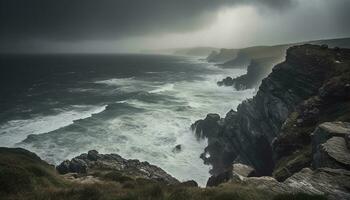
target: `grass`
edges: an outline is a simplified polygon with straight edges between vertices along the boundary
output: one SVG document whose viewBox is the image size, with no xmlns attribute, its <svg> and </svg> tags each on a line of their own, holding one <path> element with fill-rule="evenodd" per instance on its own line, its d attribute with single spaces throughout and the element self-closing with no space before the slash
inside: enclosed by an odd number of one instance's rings
<svg viewBox="0 0 350 200">
<path fill-rule="evenodd" d="M 273 200 L 326 200 L 328 199 L 324 196 L 320 195 L 310 195 L 302 193 L 297 193 L 299 194 L 284 194 L 275 196 Z"/>
<path fill-rule="evenodd" d="M 310 166 L 311 162 L 311 145 L 308 145 L 303 148 L 294 152 L 294 153 L 279 160 L 279 162 L 277 163 L 273 172 L 273 176 L 279 181 L 283 181 L 289 177 L 293 174 L 299 171 L 299 170 L 308 166 Z"/>
<path fill-rule="evenodd" d="M 35 155 L 21 149 L 12 149 L 0 148 L 0 199 L 3 200 L 102 200 L 278 200 L 282 199 L 291 200 L 313 200 L 314 198 L 308 195 L 281 195 L 277 196 L 269 191 L 263 191 L 246 184 L 232 183 L 223 184 L 218 187 L 207 188 L 187 187 L 181 184 L 175 185 L 167 185 L 146 179 L 126 176 L 117 171 L 97 172 L 94 175 L 105 181 L 98 183 L 85 184 L 70 182 L 57 174 L 53 166 L 47 164 Z"/>
</svg>

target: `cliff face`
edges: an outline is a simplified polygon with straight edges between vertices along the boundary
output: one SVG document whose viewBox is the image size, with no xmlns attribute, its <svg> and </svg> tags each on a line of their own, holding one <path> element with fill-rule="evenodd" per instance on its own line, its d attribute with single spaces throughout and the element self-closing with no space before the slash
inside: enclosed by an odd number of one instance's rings
<svg viewBox="0 0 350 200">
<path fill-rule="evenodd" d="M 102 169 L 106 171 L 116 171 L 126 177 L 137 177 L 160 182 L 164 184 L 176 184 L 180 182 L 160 168 L 147 162 L 141 162 L 138 160 L 128 160 L 123 158 L 117 154 L 99 154 L 96 150 L 91 150 L 86 154 L 82 154 L 72 159 L 71 161 L 67 160 L 63 162 L 57 167 L 57 171 L 61 174 L 73 173 L 84 174 L 91 174 Z"/>
<path fill-rule="evenodd" d="M 232 86 L 237 90 L 242 90 L 246 89 L 257 88 L 260 84 L 262 80 L 268 76 L 271 72 L 274 65 L 283 61 L 284 57 L 267 57 L 269 58 L 265 58 L 255 59 L 251 60 L 250 63 L 247 68 L 247 73 L 243 75 L 236 78 L 234 78 L 228 77 L 217 83 L 220 86 Z"/>
<path fill-rule="evenodd" d="M 233 68 L 231 67 L 242 68 L 246 68 L 250 64 L 252 60 L 266 59 L 269 58 L 284 57 L 286 49 L 291 45 L 285 44 L 287 45 L 267 46 L 259 46 L 251 47 L 240 49 L 222 49 L 218 52 L 214 51 L 207 57 L 207 61 L 217 63 L 219 66 L 224 67 Z"/>
<path fill-rule="evenodd" d="M 245 101 L 237 107 L 237 111 L 230 111 L 223 120 L 218 117 L 213 119 L 211 114 L 204 120 L 198 121 L 194 126 L 196 133 L 208 138 L 208 144 L 202 157 L 206 162 L 213 165 L 212 175 L 217 175 L 229 168 L 233 162 L 239 162 L 253 166 L 256 170 L 256 175 L 270 175 L 274 170 L 278 171 L 287 167 L 291 170 L 289 175 L 283 174 L 283 179 L 311 163 L 309 156 L 311 140 L 310 135 L 318 124 L 327 121 L 343 120 L 348 122 L 350 110 L 349 102 L 350 92 L 350 50 L 340 49 L 329 49 L 324 46 L 303 45 L 289 48 L 287 52 L 286 61 L 274 67 L 273 71 L 268 77 L 264 79 L 255 97 Z M 294 163 L 290 160 L 298 160 L 294 153 L 300 151 L 306 158 L 301 162 L 290 166 L 284 163 Z"/>
<path fill-rule="evenodd" d="M 232 54 L 231 58 L 226 63 L 217 62 L 219 66 L 224 67 L 234 67 L 247 68 L 247 74 L 243 75 L 239 77 L 235 78 L 228 77 L 218 82 L 218 86 L 234 86 L 238 90 L 248 89 L 260 87 L 259 86 L 262 80 L 268 76 L 274 66 L 284 60 L 286 50 L 290 47 L 295 45 L 310 44 L 319 45 L 326 44 L 331 47 L 335 47 L 350 48 L 350 38 L 344 38 L 342 39 L 324 40 L 305 42 L 298 43 L 292 44 L 288 44 L 273 46 L 262 46 L 252 47 L 236 50 L 238 52 L 236 54 Z M 224 55 L 220 51 L 219 53 L 215 52 L 215 54 L 211 54 L 207 59 L 214 60 Z M 226 60 L 228 59 L 226 54 Z"/>
<path fill-rule="evenodd" d="M 240 50 L 234 49 L 220 49 L 220 51 L 219 52 L 215 51 L 212 51 L 207 58 L 206 58 L 208 62 L 212 62 L 220 64 L 224 63 L 233 59 L 236 57 L 239 51 Z"/>
</svg>

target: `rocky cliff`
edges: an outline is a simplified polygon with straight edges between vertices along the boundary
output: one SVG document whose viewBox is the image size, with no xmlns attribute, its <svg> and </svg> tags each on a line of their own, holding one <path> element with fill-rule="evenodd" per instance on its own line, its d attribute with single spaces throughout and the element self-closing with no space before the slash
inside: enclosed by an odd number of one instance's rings
<svg viewBox="0 0 350 200">
<path fill-rule="evenodd" d="M 121 175 L 127 177 L 135 177 L 152 180 L 166 184 L 175 184 L 179 183 L 179 181 L 158 167 L 150 164 L 147 162 L 141 162 L 138 160 L 128 160 L 123 158 L 117 154 L 100 154 L 95 150 L 88 151 L 89 152 L 76 157 L 70 160 L 66 160 L 56 167 L 57 171 L 62 174 L 72 173 L 83 174 L 92 174 L 103 169 L 105 172 L 116 171 Z"/>
<path fill-rule="evenodd" d="M 275 66 L 271 74 L 263 80 L 255 97 L 247 100 L 238 106 L 237 111 L 231 111 L 223 118 L 213 114 L 208 115 L 206 119 L 197 121 L 192 127 L 199 136 L 208 138 L 208 145 L 201 157 L 208 163 L 213 165 L 212 175 L 218 175 L 233 167 L 232 163 L 242 163 L 255 167 L 255 176 L 268 175 L 274 174 L 277 179 L 282 181 L 301 169 L 305 167 L 311 167 L 313 151 L 311 145 L 311 135 L 319 124 L 329 121 L 350 121 L 350 50 L 336 48 L 331 50 L 325 46 L 303 45 L 289 48 L 284 62 Z M 335 144 L 344 144 L 336 138 L 322 149 L 327 149 Z"/>
<path fill-rule="evenodd" d="M 220 49 L 220 51 L 213 51 L 209 54 L 207 58 L 206 58 L 208 62 L 214 62 L 212 63 L 222 64 L 231 60 L 237 57 L 239 52 L 239 50 L 237 49 Z"/>
<path fill-rule="evenodd" d="M 267 77 L 267 76 L 275 65 L 283 61 L 285 57 L 285 53 L 288 48 L 292 46 L 304 44 L 308 44 L 321 45 L 325 44 L 333 48 L 335 47 L 350 48 L 350 38 L 343 38 L 341 39 L 321 40 L 315 41 L 303 42 L 291 44 L 287 44 L 272 46 L 262 46 L 252 47 L 241 49 L 233 49 L 230 51 L 230 49 L 226 49 L 224 53 L 218 52 L 213 53 L 208 56 L 207 60 L 216 62 L 219 66 L 223 67 L 236 68 L 247 68 L 247 72 L 248 73 L 236 78 L 228 77 L 218 82 L 218 86 L 234 86 L 238 90 L 257 88 L 260 84 L 262 80 Z M 227 59 L 223 60 L 218 59 L 223 57 L 223 56 Z M 227 53 L 227 52 L 236 52 L 231 54 Z M 232 57 L 229 59 L 230 54 Z"/>
<path fill-rule="evenodd" d="M 284 57 L 268 57 L 266 58 L 254 59 L 250 61 L 250 63 L 247 68 L 247 73 L 241 76 L 234 78 L 228 77 L 216 83 L 220 86 L 232 86 L 237 90 L 242 90 L 246 89 L 257 88 L 260 84 L 262 80 L 268 76 L 271 72 L 274 65 L 283 61 Z"/>
<path fill-rule="evenodd" d="M 270 46 L 257 46 L 239 49 L 222 49 L 218 52 L 212 52 L 207 58 L 207 62 L 213 62 L 217 64 L 222 67 L 226 67 L 231 68 L 233 67 L 238 68 L 246 68 L 252 60 L 267 58 L 280 57 L 284 57 L 287 48 L 293 45 L 287 44 L 282 45 Z"/>
</svg>

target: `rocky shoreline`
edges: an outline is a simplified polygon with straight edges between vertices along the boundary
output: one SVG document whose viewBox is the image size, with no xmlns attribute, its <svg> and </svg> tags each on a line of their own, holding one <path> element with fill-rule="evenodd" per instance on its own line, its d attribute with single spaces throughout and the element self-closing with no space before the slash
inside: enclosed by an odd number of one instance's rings
<svg viewBox="0 0 350 200">
<path fill-rule="evenodd" d="M 313 41 L 296 43 L 292 44 L 287 44 L 272 46 L 263 46 L 251 47 L 240 49 L 222 49 L 219 51 L 214 51 L 210 53 L 206 60 L 209 62 L 215 63 L 219 66 L 225 68 L 247 68 L 247 73 L 241 76 L 237 77 L 233 77 L 229 76 L 220 81 L 216 82 L 220 86 L 233 86 L 236 90 L 253 89 L 253 88 L 258 89 L 259 85 L 260 85 L 262 80 L 267 77 L 272 70 L 274 66 L 283 61 L 288 48 L 293 46 L 305 44 L 326 45 L 333 47 L 350 48 L 349 42 L 349 38 L 343 38 L 345 39 L 325 40 Z"/>
<path fill-rule="evenodd" d="M 349 127 L 350 115 L 350 50 L 337 48 L 330 49 L 326 46 L 302 45 L 289 48 L 287 52 L 286 61 L 274 67 L 273 72 L 263 80 L 255 97 L 247 100 L 238 106 L 237 111 L 232 110 L 223 118 L 216 114 L 209 114 L 205 119 L 197 121 L 192 127 L 197 136 L 208 138 L 208 145 L 201 157 L 204 162 L 213 166 L 211 179 L 207 183 L 216 185 L 232 179 L 232 164 L 241 163 L 254 168 L 254 173 L 250 176 L 272 176 L 281 182 L 296 185 L 300 177 L 297 173 L 305 173 L 303 177 L 311 181 L 299 180 L 310 185 L 310 191 L 314 188 L 318 188 L 325 193 L 331 193 L 332 199 L 341 198 L 350 199 L 348 188 L 349 182 L 349 142 L 350 131 Z M 323 177 L 318 173 L 327 173 L 331 176 L 334 171 L 334 177 L 326 179 L 324 184 L 320 178 L 320 184 L 312 184 L 313 176 Z M 321 184 L 337 187 L 337 192 L 332 193 L 323 188 Z M 343 180 L 337 182 L 336 178 L 338 171 Z M 341 189 L 332 181 L 342 184 Z"/>
<path fill-rule="evenodd" d="M 146 179 L 155 181 L 160 182 L 166 184 L 176 184 L 180 183 L 177 179 L 168 174 L 160 168 L 147 162 L 141 162 L 138 160 L 128 160 L 123 158 L 117 154 L 100 154 L 95 150 L 91 150 L 86 153 L 80 155 L 70 160 L 63 161 L 61 164 L 56 167 L 57 171 L 61 174 L 75 173 L 81 175 L 91 175 L 98 171 L 102 170 L 106 173 L 110 171 L 116 171 L 122 175 L 126 177 L 134 177 Z"/>
</svg>

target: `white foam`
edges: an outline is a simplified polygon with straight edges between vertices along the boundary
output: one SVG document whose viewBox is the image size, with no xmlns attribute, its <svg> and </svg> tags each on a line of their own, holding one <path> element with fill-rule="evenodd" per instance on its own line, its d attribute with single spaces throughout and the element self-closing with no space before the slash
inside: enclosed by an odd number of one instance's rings
<svg viewBox="0 0 350 200">
<path fill-rule="evenodd" d="M 30 119 L 20 120 L 12 120 L 5 123 L 0 126 L 0 146 L 4 146 L 9 147 L 13 146 L 17 143 L 22 141 L 29 135 L 33 134 L 35 135 L 50 132 L 63 127 L 73 124 L 75 120 L 84 119 L 90 117 L 94 114 L 100 113 L 106 109 L 106 106 L 91 106 L 75 105 L 55 115 L 43 116 L 38 116 L 34 118 Z"/>
<path fill-rule="evenodd" d="M 116 86 L 128 84 L 133 83 L 135 79 L 134 77 L 129 77 L 125 78 L 117 78 L 109 79 L 105 80 L 95 81 L 95 83 L 100 84 L 104 84 L 112 86 Z"/>
<path fill-rule="evenodd" d="M 150 82 L 142 80 L 137 79 L 134 77 L 131 77 L 127 78 L 116 78 L 104 80 L 97 81 L 94 83 L 106 85 L 110 87 L 116 88 L 118 88 L 116 89 L 122 92 L 128 92 L 126 93 L 133 92 L 144 91 L 146 92 L 154 88 L 155 86 L 150 85 L 152 84 L 161 84 L 157 82 L 153 82 L 150 84 Z"/>
<path fill-rule="evenodd" d="M 156 89 L 149 91 L 149 93 L 160 93 L 173 90 L 174 88 L 174 84 L 165 84 L 161 86 Z"/>
<path fill-rule="evenodd" d="M 207 144 L 206 140 L 197 141 L 196 137 L 189 129 L 190 125 L 197 120 L 205 117 L 207 113 L 219 113 L 223 118 L 230 109 L 235 109 L 241 101 L 252 96 L 256 92 L 253 90 L 237 91 L 230 87 L 218 87 L 216 82 L 228 76 L 237 76 L 243 74 L 246 70 L 232 69 L 224 69 L 203 63 L 202 67 L 209 68 L 212 72 L 197 79 L 167 83 L 150 80 L 141 80 L 136 77 L 116 79 L 102 80 L 94 83 L 107 85 L 113 91 L 117 88 L 118 90 L 132 92 L 132 91 L 145 92 L 150 95 L 163 95 L 159 102 L 144 101 L 140 98 L 131 98 L 116 102 L 140 109 L 137 111 L 121 112 L 109 110 L 110 118 L 104 119 L 94 119 L 94 123 L 75 124 L 83 126 L 82 130 L 76 129 L 60 130 L 50 133 L 37 142 L 21 145 L 37 153 L 43 158 L 53 163 L 57 164 L 63 160 L 71 158 L 94 148 L 102 153 L 117 153 L 126 158 L 135 158 L 155 164 L 182 181 L 192 179 L 198 182 L 201 186 L 205 186 L 209 173 L 210 166 L 204 165 L 199 156 Z M 182 152 L 173 154 L 172 149 L 178 144 L 182 144 Z M 200 64 L 199 60 L 191 61 Z"/>
</svg>

